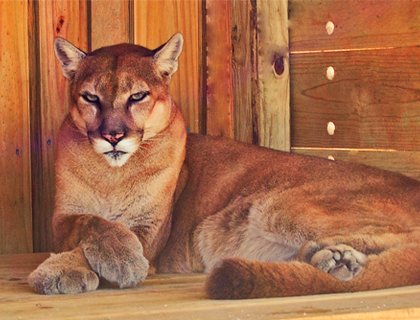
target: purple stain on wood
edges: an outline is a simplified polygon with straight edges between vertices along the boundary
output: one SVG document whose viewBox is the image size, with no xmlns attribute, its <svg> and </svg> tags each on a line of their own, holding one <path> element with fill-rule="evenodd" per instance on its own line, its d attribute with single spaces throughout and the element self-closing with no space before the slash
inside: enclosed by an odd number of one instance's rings
<svg viewBox="0 0 420 320">
<path fill-rule="evenodd" d="M 60 33 L 65 21 L 64 18 L 64 16 L 60 16 L 57 23 L 56 28 L 56 33 L 57 35 L 60 34 Z"/>
<path fill-rule="evenodd" d="M 16 148 L 15 152 L 16 156 L 20 156 L 20 149 L 18 148 Z"/>
<path fill-rule="evenodd" d="M 35 303 L 35 306 L 41 309 L 52 309 L 53 307 L 40 304 L 41 303 L 37 303 L 36 305 Z"/>
<path fill-rule="evenodd" d="M 50 139 L 47 140 L 47 145 L 51 145 L 52 144 L 52 140 Z"/>
</svg>

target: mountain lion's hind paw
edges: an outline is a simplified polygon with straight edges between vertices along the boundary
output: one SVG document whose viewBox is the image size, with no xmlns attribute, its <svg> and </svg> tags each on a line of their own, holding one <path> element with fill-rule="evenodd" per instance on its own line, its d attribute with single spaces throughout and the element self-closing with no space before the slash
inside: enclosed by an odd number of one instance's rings
<svg viewBox="0 0 420 320">
<path fill-rule="evenodd" d="M 367 262 L 367 256 L 349 246 L 342 244 L 330 246 L 322 248 L 313 255 L 310 261 L 310 264 L 325 272 L 330 274 L 340 280 L 344 281 L 348 281 L 354 278 L 360 273 Z"/>
</svg>

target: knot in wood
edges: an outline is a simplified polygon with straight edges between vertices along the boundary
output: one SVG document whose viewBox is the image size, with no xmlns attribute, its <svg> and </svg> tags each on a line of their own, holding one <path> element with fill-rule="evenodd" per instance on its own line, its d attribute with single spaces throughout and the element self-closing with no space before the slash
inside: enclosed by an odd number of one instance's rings
<svg viewBox="0 0 420 320">
<path fill-rule="evenodd" d="M 274 71 L 276 76 L 281 76 L 284 72 L 284 57 L 282 56 L 276 56 L 274 60 L 273 67 Z"/>
</svg>

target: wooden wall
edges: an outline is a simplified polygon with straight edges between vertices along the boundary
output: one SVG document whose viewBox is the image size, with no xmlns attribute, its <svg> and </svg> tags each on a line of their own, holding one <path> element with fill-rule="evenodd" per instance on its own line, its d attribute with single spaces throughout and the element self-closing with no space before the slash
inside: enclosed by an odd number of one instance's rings
<svg viewBox="0 0 420 320">
<path fill-rule="evenodd" d="M 0 44 L 0 81 L 1 85 L 0 98 L 0 175 L 1 179 L 0 188 L 0 252 L 26 252 L 32 250 L 31 182 L 30 134 L 29 97 L 28 35 L 27 31 L 28 21 L 28 5 L 26 1 L 7 2 L 1 1 L 0 6 L 0 27 L 1 31 Z"/>
<path fill-rule="evenodd" d="M 387 169 L 401 172 L 420 179 L 420 2 L 407 0 L 396 1 L 380 0 L 330 0 L 316 1 L 292 0 L 289 4 L 290 33 L 291 81 L 292 92 L 291 99 L 291 142 L 293 151 L 325 157 L 361 162 Z M 330 81 L 326 76 L 327 67 L 335 68 L 335 77 Z M 328 122 L 334 122 L 335 130 L 333 136 L 327 133 Z M 326 28 L 328 22 L 334 26 L 333 32 L 329 35 Z"/>
<path fill-rule="evenodd" d="M 178 70 L 171 85 L 172 94 L 182 109 L 189 131 L 230 137 L 242 141 L 282 150 L 366 163 L 420 178 L 420 7 L 418 1 L 366 0 L 217 0 L 189 1 L 101 0 L 16 1 L 0 1 L 0 48 L 0 121 L 1 145 L 0 172 L 0 253 L 51 251 L 51 234 L 50 229 L 54 195 L 54 158 L 57 130 L 67 111 L 67 85 L 53 52 L 53 39 L 57 36 L 64 37 L 85 50 L 92 50 L 102 46 L 122 42 L 133 42 L 153 48 L 164 42 L 175 32 L 184 33 L 185 45 Z M 326 76 L 327 67 L 334 67 L 334 77 L 329 80 Z M 335 124 L 334 135 L 327 134 L 328 122 Z M 329 35 L 325 26 L 329 20 L 335 29 Z"/>
</svg>

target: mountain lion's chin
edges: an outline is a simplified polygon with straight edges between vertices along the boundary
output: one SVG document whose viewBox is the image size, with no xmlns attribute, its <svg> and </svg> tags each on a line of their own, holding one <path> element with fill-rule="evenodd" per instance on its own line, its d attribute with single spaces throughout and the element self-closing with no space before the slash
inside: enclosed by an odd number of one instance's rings
<svg viewBox="0 0 420 320">
<path fill-rule="evenodd" d="M 104 153 L 105 158 L 110 166 L 113 167 L 122 167 L 128 160 L 132 154 L 133 153 L 128 153 L 120 151 L 109 151 L 111 152 Z"/>
</svg>

